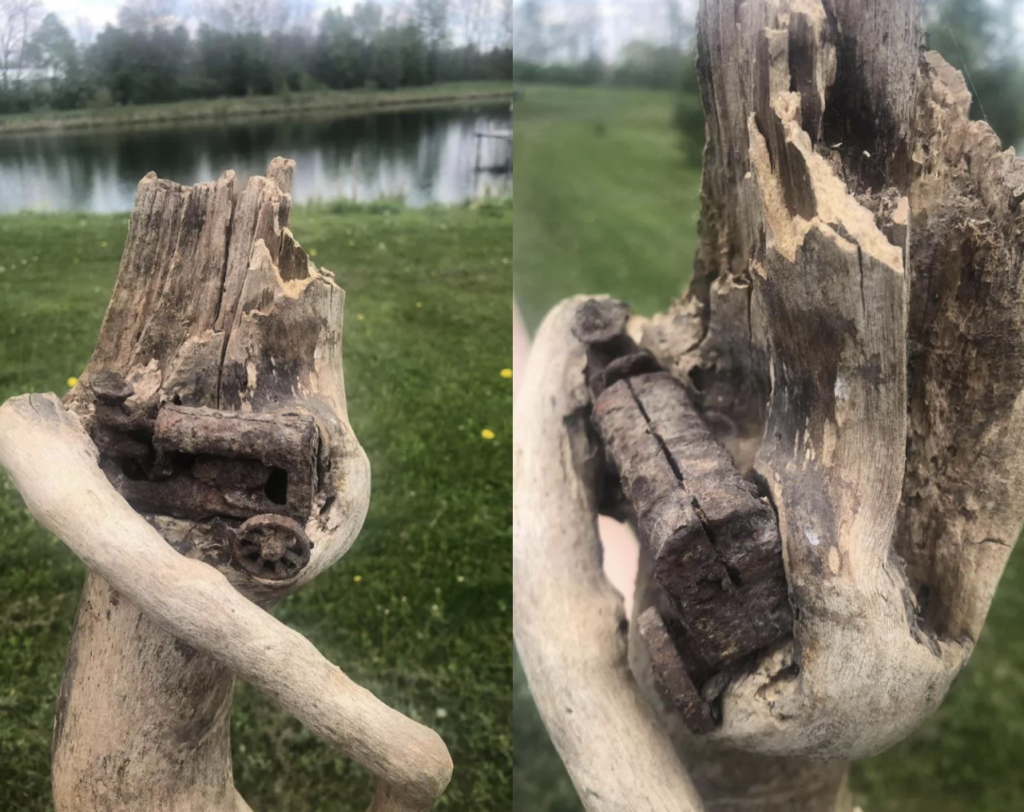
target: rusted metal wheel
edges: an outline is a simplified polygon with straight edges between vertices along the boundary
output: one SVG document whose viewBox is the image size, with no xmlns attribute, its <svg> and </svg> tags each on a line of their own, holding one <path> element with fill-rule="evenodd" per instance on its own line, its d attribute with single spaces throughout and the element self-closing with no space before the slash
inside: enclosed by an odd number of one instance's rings
<svg viewBox="0 0 1024 812">
<path fill-rule="evenodd" d="M 300 524 L 292 519 L 281 515 L 265 514 L 247 519 L 239 528 L 233 546 L 232 557 L 234 565 L 258 578 L 269 580 L 285 580 L 296 576 L 308 563 L 313 545 Z"/>
</svg>

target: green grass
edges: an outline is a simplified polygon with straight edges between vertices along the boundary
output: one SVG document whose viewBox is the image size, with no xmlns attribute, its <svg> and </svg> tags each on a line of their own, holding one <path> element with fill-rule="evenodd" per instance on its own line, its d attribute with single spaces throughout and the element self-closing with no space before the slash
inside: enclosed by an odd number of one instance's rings
<svg viewBox="0 0 1024 812">
<path fill-rule="evenodd" d="M 509 332 L 512 203 L 491 203 L 474 207 L 419 210 L 332 207 L 300 208 L 293 213 L 293 232 L 347 291 L 345 366 L 351 421 L 372 462 L 374 483 L 369 516 L 353 551 L 311 585 L 284 601 L 275 615 L 307 636 L 330 659 L 387 702 L 440 731 L 456 763 L 453 781 L 438 810 L 508 810 L 511 804 L 511 382 L 499 373 L 511 364 Z M 49 743 L 60 675 L 84 569 L 74 556 L 32 520 L 5 476 L 0 477 L 0 810 L 50 811 Z M 26 391 L 66 391 L 67 378 L 80 372 L 88 358 L 115 278 L 128 215 L 22 214 L 0 218 L 0 400 Z M 373 780 L 245 685 L 238 685 L 233 730 L 236 783 L 255 810 L 362 812 L 370 802 Z M 497 435 L 491 442 L 480 437 L 486 427 Z"/>
<path fill-rule="evenodd" d="M 395 111 L 436 106 L 450 107 L 462 103 L 471 103 L 485 99 L 498 100 L 511 98 L 511 85 L 500 82 L 458 82 L 386 91 L 375 90 L 311 91 L 285 94 L 209 99 L 195 99 L 177 102 L 57 111 L 46 111 L 0 116 L 0 135 L 38 131 L 59 131 L 131 126 L 163 125 L 185 121 L 212 120 L 330 111 L 340 113 L 364 114 L 368 111 Z"/>
<path fill-rule="evenodd" d="M 671 128 L 672 96 L 664 92 L 527 86 L 515 109 L 516 125 L 514 152 L 517 205 L 514 234 L 516 296 L 531 330 L 550 306 L 560 299 L 577 293 L 609 293 L 630 300 L 638 312 L 649 314 L 661 309 L 684 289 L 695 248 L 699 171 L 684 162 L 677 132 Z"/>
<path fill-rule="evenodd" d="M 580 292 L 609 292 L 633 302 L 641 313 L 663 310 L 685 285 L 693 256 L 699 201 L 697 172 L 682 165 L 678 140 L 670 127 L 673 98 L 668 94 L 590 89 L 528 87 L 516 108 L 516 148 L 515 293 L 531 328 L 558 299 Z M 851 781 L 857 798 L 867 812 L 1005 812 L 1024 808 L 1024 673 L 1024 636 L 1019 629 L 1024 613 L 1024 565 L 1019 552 L 1012 557 L 977 649 L 941 708 L 917 733 L 884 754 L 855 764 Z M 524 812 L 575 812 L 581 808 L 542 728 L 517 663 L 515 675 L 515 809 Z"/>
</svg>

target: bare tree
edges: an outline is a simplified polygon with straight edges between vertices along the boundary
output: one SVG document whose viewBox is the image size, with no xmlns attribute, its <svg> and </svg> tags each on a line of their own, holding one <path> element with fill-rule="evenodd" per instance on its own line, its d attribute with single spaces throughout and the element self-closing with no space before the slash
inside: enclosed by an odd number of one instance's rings
<svg viewBox="0 0 1024 812">
<path fill-rule="evenodd" d="M 497 47 L 511 48 L 513 43 L 513 0 L 500 0 L 500 9 L 499 24 L 497 30 L 496 41 Z"/>
<path fill-rule="evenodd" d="M 479 49 L 483 49 L 484 31 L 490 11 L 490 0 L 454 0 L 456 24 L 462 39 L 466 44 L 475 46 Z"/>
<path fill-rule="evenodd" d="M 96 28 L 92 21 L 87 17 L 79 15 L 75 18 L 74 27 L 74 34 L 76 42 L 80 48 L 84 48 L 93 43 L 96 37 Z"/>
<path fill-rule="evenodd" d="M 178 12 L 180 4 L 178 0 L 127 0 L 118 10 L 118 23 L 120 27 L 128 31 L 150 33 L 159 28 L 171 29 L 181 22 Z"/>
<path fill-rule="evenodd" d="M 25 51 L 35 30 L 43 16 L 44 8 L 41 0 L 0 0 L 0 78 L 4 91 L 10 91 L 10 83 L 12 69 L 25 67 Z"/>
<path fill-rule="evenodd" d="M 293 26 L 308 26 L 311 15 L 312 4 L 311 0 L 213 0 L 208 3 L 203 3 L 196 12 L 201 20 L 212 27 L 234 33 L 258 32 L 266 34 L 284 31 Z"/>
<path fill-rule="evenodd" d="M 937 708 L 973 649 L 1024 515 L 1024 310 L 1019 293 L 1024 247 L 1024 162 L 1002 148 L 988 124 L 969 119 L 971 97 L 960 74 L 922 45 L 920 0 L 703 0 L 698 21 L 698 65 L 707 123 L 699 245 L 689 290 L 667 313 L 645 321 L 609 299 L 580 297 L 558 305 L 542 324 L 515 409 L 515 637 L 539 710 L 588 810 L 848 812 L 847 764 L 898 742 Z M 602 575 L 595 520 L 599 511 L 628 516 L 636 524 L 642 551 L 632 619 Z"/>
</svg>

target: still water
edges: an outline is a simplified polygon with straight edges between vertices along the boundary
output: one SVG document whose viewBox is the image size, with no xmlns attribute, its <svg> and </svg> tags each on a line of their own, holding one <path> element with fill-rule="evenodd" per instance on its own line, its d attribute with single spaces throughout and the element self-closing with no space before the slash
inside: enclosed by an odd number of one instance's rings
<svg viewBox="0 0 1024 812">
<path fill-rule="evenodd" d="M 47 135 L 35 134 L 0 138 L 0 213 L 25 209 L 115 212 L 131 210 L 138 181 L 149 171 L 184 184 L 213 180 L 227 169 L 234 169 L 239 180 L 264 172 L 269 161 L 279 154 L 297 160 L 293 192 L 296 203 L 343 198 L 365 201 L 387 196 L 402 196 L 410 206 L 421 206 L 432 202 L 456 203 L 490 194 L 505 195 L 511 191 L 511 176 L 507 171 L 512 149 L 505 140 L 475 137 L 478 131 L 509 130 L 512 122 L 506 105 L 469 109 L 418 111 L 343 118 L 316 116 L 287 119 L 267 118 L 235 123 Z"/>
</svg>

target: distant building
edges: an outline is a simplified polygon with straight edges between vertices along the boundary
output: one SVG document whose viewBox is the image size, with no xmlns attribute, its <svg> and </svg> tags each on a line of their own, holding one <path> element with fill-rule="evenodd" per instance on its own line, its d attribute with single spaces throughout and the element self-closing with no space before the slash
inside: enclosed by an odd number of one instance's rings
<svg viewBox="0 0 1024 812">
<path fill-rule="evenodd" d="M 12 84 L 18 83 L 27 84 L 48 83 L 61 78 L 60 71 L 55 68 L 23 67 L 11 67 L 6 70 L 0 69 L 0 81 Z"/>
</svg>

